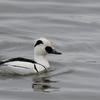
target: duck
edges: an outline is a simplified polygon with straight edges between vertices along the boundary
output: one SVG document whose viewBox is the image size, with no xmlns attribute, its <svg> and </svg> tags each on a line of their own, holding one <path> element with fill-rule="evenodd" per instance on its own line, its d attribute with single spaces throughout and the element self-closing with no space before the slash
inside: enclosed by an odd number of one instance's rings
<svg viewBox="0 0 100 100">
<path fill-rule="evenodd" d="M 34 60 L 29 59 L 21 57 L 12 58 L 0 61 L 0 65 L 2 65 L 2 70 L 7 73 L 14 74 L 24 75 L 31 74 L 39 73 L 48 69 L 49 67 L 50 69 L 50 65 L 46 57 L 47 54 L 56 54 L 61 55 L 62 53 L 55 50 L 54 47 L 53 43 L 48 39 L 43 37 L 40 38 L 35 40 L 34 45 L 34 53 L 33 51 L 34 56 Z"/>
</svg>

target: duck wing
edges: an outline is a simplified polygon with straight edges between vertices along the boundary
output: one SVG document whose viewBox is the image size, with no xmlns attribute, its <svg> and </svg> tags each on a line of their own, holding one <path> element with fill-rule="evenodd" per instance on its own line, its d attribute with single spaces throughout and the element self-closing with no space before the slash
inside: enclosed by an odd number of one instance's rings
<svg viewBox="0 0 100 100">
<path fill-rule="evenodd" d="M 26 59 L 28 58 L 16 57 L 18 58 L 13 58 L 5 60 L 0 61 L 0 65 L 11 62 L 19 61 L 22 62 L 27 62 L 35 64 L 36 62 L 34 60 Z"/>
</svg>

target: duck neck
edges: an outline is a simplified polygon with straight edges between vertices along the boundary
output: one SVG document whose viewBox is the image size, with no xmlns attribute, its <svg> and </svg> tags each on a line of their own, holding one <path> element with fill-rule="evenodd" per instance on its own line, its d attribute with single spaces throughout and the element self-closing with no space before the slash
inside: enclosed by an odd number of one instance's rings
<svg viewBox="0 0 100 100">
<path fill-rule="evenodd" d="M 38 55 L 34 54 L 34 60 L 38 63 L 46 67 L 47 68 L 51 67 L 50 66 L 49 63 L 46 58 L 46 56 L 42 55 Z"/>
</svg>

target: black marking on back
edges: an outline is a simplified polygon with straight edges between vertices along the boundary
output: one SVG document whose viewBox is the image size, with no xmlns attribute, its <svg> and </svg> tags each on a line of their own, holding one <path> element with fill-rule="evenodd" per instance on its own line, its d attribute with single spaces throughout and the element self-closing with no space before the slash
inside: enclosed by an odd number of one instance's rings
<svg viewBox="0 0 100 100">
<path fill-rule="evenodd" d="M 0 65 L 5 63 L 17 61 L 29 62 L 35 64 L 33 63 L 37 63 L 34 61 L 29 59 L 18 57 L 16 58 L 12 58 L 8 60 L 2 61 L 1 60 Z"/>
<path fill-rule="evenodd" d="M 34 46 L 35 47 L 40 44 L 42 44 L 44 43 L 40 40 L 38 40 Z"/>
<path fill-rule="evenodd" d="M 7 60 L 1 61 L 0 60 L 0 65 L 10 62 L 19 61 L 27 62 L 32 63 L 34 64 L 34 68 L 37 72 L 38 73 L 39 73 L 37 69 L 35 64 L 38 64 L 42 66 L 42 68 L 43 66 L 45 70 L 47 70 L 46 67 L 41 64 L 36 62 L 33 60 L 28 59 L 19 57 L 15 58 L 12 58 Z M 21 66 L 13 65 L 15 67 L 23 68 L 28 69 L 29 69 L 29 68 Z"/>
<path fill-rule="evenodd" d="M 49 53 L 52 53 L 53 50 L 52 49 L 50 46 L 48 46 L 44 49 Z"/>
<path fill-rule="evenodd" d="M 37 69 L 35 63 L 34 65 L 34 69 L 35 69 L 38 74 L 39 72 Z"/>
<path fill-rule="evenodd" d="M 0 65 L 4 64 L 4 62 L 2 61 L 0 61 Z"/>
</svg>

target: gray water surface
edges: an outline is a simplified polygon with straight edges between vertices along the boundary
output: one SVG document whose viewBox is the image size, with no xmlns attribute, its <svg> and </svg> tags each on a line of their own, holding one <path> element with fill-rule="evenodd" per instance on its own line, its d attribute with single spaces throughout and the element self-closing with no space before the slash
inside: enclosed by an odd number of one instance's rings
<svg viewBox="0 0 100 100">
<path fill-rule="evenodd" d="M 59 56 L 55 55 L 48 55 L 47 58 L 49 60 L 51 67 L 49 71 L 42 73 L 38 75 L 30 75 L 26 76 L 14 75 L 4 74 L 0 73 L 0 99 L 3 100 L 100 100 L 100 42 L 100 0 L 0 0 L 0 60 L 16 57 L 25 57 L 31 59 L 33 59 L 34 40 L 41 37 L 45 37 L 53 41 L 54 45 L 57 50 L 62 52 L 62 55 Z"/>
</svg>

